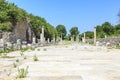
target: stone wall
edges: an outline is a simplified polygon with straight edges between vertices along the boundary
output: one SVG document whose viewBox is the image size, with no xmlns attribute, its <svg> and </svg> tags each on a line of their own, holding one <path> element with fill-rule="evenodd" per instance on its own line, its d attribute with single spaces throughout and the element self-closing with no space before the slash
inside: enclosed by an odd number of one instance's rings
<svg viewBox="0 0 120 80">
<path fill-rule="evenodd" d="M 112 45 L 119 45 L 120 43 L 120 38 L 100 38 L 102 39 L 98 39 L 97 38 L 96 43 L 98 42 L 102 45 L 107 45 L 105 44 L 110 43 Z M 94 41 L 93 39 L 87 39 L 86 42 L 91 43 L 95 42 Z"/>
<path fill-rule="evenodd" d="M 29 40 L 27 39 L 27 35 L 30 35 L 30 36 L 28 37 L 30 41 L 31 39 L 30 40 L 31 35 L 31 32 L 28 32 L 28 30 L 31 31 L 29 29 L 30 27 L 28 23 L 27 24 L 27 20 L 23 20 L 25 21 L 18 22 L 13 31 L 13 32 L 15 35 L 16 40 L 19 39 L 23 40 L 21 41 L 25 41 Z"/>
</svg>

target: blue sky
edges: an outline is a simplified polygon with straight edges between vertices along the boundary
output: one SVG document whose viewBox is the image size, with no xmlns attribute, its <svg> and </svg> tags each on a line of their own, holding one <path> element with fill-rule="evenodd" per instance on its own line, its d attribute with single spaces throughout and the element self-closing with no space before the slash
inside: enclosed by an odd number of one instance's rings
<svg viewBox="0 0 120 80">
<path fill-rule="evenodd" d="M 46 19 L 48 23 L 52 24 L 55 27 L 59 24 L 65 25 L 68 33 L 71 28 L 72 27 L 77 26 L 79 29 L 80 33 L 82 33 L 86 31 L 93 31 L 93 29 L 96 25 L 100 25 L 105 22 L 107 21 L 114 25 L 117 24 L 118 24 L 118 19 L 119 19 L 117 15 L 119 11 L 120 7 L 120 0 L 7 0 L 8 2 L 12 2 L 16 4 L 19 7 L 24 9 L 25 10 L 29 13 L 31 13 L 35 15 L 40 16 Z"/>
</svg>

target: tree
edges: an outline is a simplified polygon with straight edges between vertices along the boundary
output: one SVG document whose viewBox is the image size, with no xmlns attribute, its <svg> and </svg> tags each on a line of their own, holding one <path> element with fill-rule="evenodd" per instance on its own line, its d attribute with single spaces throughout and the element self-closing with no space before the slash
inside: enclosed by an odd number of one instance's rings
<svg viewBox="0 0 120 80">
<path fill-rule="evenodd" d="M 51 25 L 48 23 L 47 22 L 45 19 L 38 16 L 34 16 L 33 14 L 29 14 L 30 22 L 31 28 L 33 31 L 36 37 L 36 38 L 40 38 L 40 36 L 41 30 L 43 25 L 44 27 L 44 31 L 46 40 L 48 37 L 51 41 L 54 37 L 55 36 L 57 36 L 57 32 L 55 28 Z"/>
<path fill-rule="evenodd" d="M 106 35 L 110 36 L 110 35 L 114 34 L 114 30 L 115 31 L 113 26 L 108 22 L 106 22 L 102 24 L 103 31 L 107 34 Z"/>
<path fill-rule="evenodd" d="M 118 25 L 115 25 L 115 36 L 120 36 L 120 24 L 116 24 Z"/>
<path fill-rule="evenodd" d="M 101 25 L 96 26 L 97 36 L 97 38 L 104 38 L 106 36 L 104 35 L 109 36 L 114 36 L 115 34 L 115 27 L 108 22 L 105 22 Z"/>
<path fill-rule="evenodd" d="M 58 35 L 60 38 L 62 34 L 62 39 L 64 39 L 67 33 L 65 26 L 60 24 L 61 25 L 57 25 L 56 29 L 58 33 Z"/>
<path fill-rule="evenodd" d="M 73 27 L 70 29 L 70 33 L 73 38 L 76 39 L 76 36 L 79 35 L 78 27 Z"/>
<path fill-rule="evenodd" d="M 94 32 L 90 31 L 86 31 L 85 34 L 86 34 L 86 38 L 92 39 L 94 36 Z"/>
</svg>

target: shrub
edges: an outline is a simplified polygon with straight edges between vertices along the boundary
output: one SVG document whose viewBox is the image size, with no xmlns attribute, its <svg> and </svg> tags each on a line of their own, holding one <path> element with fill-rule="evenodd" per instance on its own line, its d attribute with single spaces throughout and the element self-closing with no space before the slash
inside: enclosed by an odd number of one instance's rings
<svg viewBox="0 0 120 80">
<path fill-rule="evenodd" d="M 18 73 L 17 78 L 25 78 L 27 76 L 28 72 L 28 65 L 25 70 L 25 68 L 23 68 L 19 69 L 18 67 Z"/>
</svg>

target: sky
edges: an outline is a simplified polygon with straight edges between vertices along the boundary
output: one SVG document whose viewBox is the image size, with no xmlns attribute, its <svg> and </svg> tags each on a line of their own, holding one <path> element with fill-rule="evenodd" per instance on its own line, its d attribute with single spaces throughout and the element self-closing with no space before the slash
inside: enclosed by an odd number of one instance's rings
<svg viewBox="0 0 120 80">
<path fill-rule="evenodd" d="M 95 26 L 100 25 L 107 21 L 108 22 L 109 22 L 113 25 L 119 24 L 118 23 L 118 21 L 119 17 L 117 15 L 120 9 L 120 0 L 6 0 L 9 2 L 16 3 L 14 4 L 21 8 L 25 10 L 29 13 L 33 13 L 31 14 L 42 17 L 46 19 L 46 21 L 55 27 L 60 24 L 64 25 L 65 26 L 68 33 L 71 28 L 75 26 L 79 28 L 80 33 L 82 33 L 86 31 L 93 31 Z"/>
</svg>

